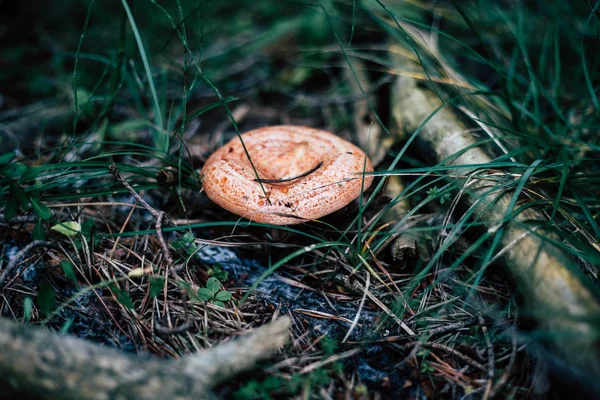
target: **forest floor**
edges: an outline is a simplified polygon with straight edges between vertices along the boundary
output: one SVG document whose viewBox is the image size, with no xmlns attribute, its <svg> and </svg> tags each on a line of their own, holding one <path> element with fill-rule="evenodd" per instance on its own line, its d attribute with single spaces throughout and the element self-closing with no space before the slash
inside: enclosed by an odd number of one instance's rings
<svg viewBox="0 0 600 400">
<path fill-rule="evenodd" d="M 223 398 L 441 399 L 561 397 L 561 386 L 578 385 L 544 364 L 517 282 L 504 267 L 503 250 L 477 218 L 463 218 L 462 188 L 455 182 L 461 171 L 449 168 L 395 119 L 391 93 L 397 77 L 408 77 L 452 104 L 482 145 L 497 159 L 479 168 L 521 177 L 532 163 L 539 167 L 521 189 L 528 203 L 541 208 L 580 268 L 578 272 L 594 289 L 598 285 L 600 188 L 599 5 L 553 1 L 538 9 L 526 3 L 473 1 L 463 7 L 451 1 L 287 2 L 192 1 L 132 3 L 123 2 L 69 1 L 35 5 L 0 1 L 0 227 L 0 309 L 3 317 L 64 332 L 126 351 L 176 357 L 213 346 L 286 314 L 292 319 L 291 342 L 261 368 L 217 388 Z M 362 147 L 375 163 L 375 183 L 345 208 L 325 217 L 298 225 L 276 226 L 247 221 L 218 207 L 202 191 L 201 169 L 208 156 L 225 142 L 250 129 L 285 124 L 309 126 L 330 131 Z M 410 68 L 393 62 L 398 55 L 410 61 Z"/>
</svg>

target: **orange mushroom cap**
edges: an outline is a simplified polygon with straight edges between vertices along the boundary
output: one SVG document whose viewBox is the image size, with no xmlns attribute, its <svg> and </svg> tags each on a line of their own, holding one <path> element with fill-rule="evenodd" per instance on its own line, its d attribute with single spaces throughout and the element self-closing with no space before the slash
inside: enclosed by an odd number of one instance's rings
<svg viewBox="0 0 600 400">
<path fill-rule="evenodd" d="M 210 199 L 229 211 L 257 222 L 279 225 L 296 224 L 320 218 L 347 205 L 371 185 L 373 177 L 362 173 L 374 171 L 369 159 L 363 151 L 351 143 L 325 131 L 302 126 L 272 126 L 249 131 L 241 136 L 259 177 L 259 182 L 238 136 L 210 155 L 202 170 L 204 190 Z"/>
</svg>

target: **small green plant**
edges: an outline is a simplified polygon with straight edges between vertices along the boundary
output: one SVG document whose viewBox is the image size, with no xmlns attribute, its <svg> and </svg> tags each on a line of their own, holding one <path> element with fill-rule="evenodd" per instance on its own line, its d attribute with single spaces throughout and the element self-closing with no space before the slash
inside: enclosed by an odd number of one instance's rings
<svg viewBox="0 0 600 400">
<path fill-rule="evenodd" d="M 290 397 L 299 393 L 307 388 L 313 387 L 321 387 L 327 385 L 331 379 L 328 370 L 324 368 L 320 368 L 308 374 L 303 374 L 295 373 L 288 380 L 274 376 L 269 376 L 261 381 L 253 379 L 243 384 L 233 395 L 236 400 L 271 399 L 274 397 L 278 398 L 283 394 L 288 395 L 285 397 Z"/>
<path fill-rule="evenodd" d="M 329 337 L 326 336 L 322 338 L 321 343 L 321 347 L 324 353 L 328 356 L 333 355 L 336 351 L 338 349 L 339 345 L 337 341 Z"/>
<path fill-rule="evenodd" d="M 435 372 L 435 370 L 428 362 L 424 360 L 421 365 L 421 367 L 420 372 L 424 374 L 430 374 L 434 372 Z"/>
<path fill-rule="evenodd" d="M 55 290 L 51 283 L 47 280 L 43 280 L 39 285 L 37 292 L 37 295 L 35 299 L 35 303 L 41 311 L 43 315 L 47 316 L 51 314 L 56 307 L 56 297 Z"/>
<path fill-rule="evenodd" d="M 327 385 L 330 382 L 331 378 L 327 369 L 323 368 L 319 368 L 312 372 L 308 377 L 309 381 L 310 379 L 310 384 L 314 385 L 318 387 Z"/>
<path fill-rule="evenodd" d="M 205 288 L 199 288 L 197 294 L 200 299 L 205 301 L 209 301 L 216 305 L 221 307 L 225 307 L 224 302 L 229 301 L 232 297 L 232 293 L 226 290 L 221 290 L 222 284 L 216 277 L 212 277 L 208 279 Z"/>
<path fill-rule="evenodd" d="M 207 269 L 207 272 L 210 277 L 214 277 L 220 281 L 222 282 L 228 279 L 228 272 L 223 270 L 223 269 L 222 265 L 218 262 L 214 262 L 212 268 Z"/>
<path fill-rule="evenodd" d="M 427 360 L 428 355 L 431 354 L 429 350 L 424 349 L 418 352 L 417 355 L 418 356 L 422 358 L 420 372 L 425 374 L 434 372 L 435 370 Z"/>
<path fill-rule="evenodd" d="M 171 244 L 174 249 L 179 250 L 185 249 L 188 255 L 194 254 L 197 250 L 197 246 L 194 243 L 195 237 L 191 232 L 187 232 L 178 239 L 172 242 Z"/>
<path fill-rule="evenodd" d="M 446 192 L 447 193 L 443 193 L 443 191 L 436 186 L 434 186 L 427 191 L 428 199 L 432 200 L 439 197 L 439 203 L 443 205 L 446 201 L 450 201 L 450 193 Z"/>
<path fill-rule="evenodd" d="M 261 382 L 253 379 L 242 385 L 242 387 L 234 393 L 234 399 L 239 400 L 264 399 L 270 399 L 272 398 L 270 394 L 274 391 L 284 386 L 285 381 L 281 378 L 273 376 L 269 376 Z"/>
</svg>

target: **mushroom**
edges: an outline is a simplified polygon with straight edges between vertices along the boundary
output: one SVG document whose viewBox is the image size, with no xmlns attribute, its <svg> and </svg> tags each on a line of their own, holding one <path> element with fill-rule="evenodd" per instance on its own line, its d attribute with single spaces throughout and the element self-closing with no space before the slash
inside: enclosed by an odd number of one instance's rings
<svg viewBox="0 0 600 400">
<path fill-rule="evenodd" d="M 252 162 L 250 162 L 239 137 L 234 138 L 210 156 L 202 169 L 204 191 L 212 201 L 229 211 L 257 222 L 279 225 L 296 224 L 321 218 L 347 205 L 371 185 L 374 177 L 363 174 L 374 170 L 369 159 L 361 149 L 331 133 L 307 127 L 285 125 L 261 128 L 244 133 L 241 137 Z"/>
</svg>

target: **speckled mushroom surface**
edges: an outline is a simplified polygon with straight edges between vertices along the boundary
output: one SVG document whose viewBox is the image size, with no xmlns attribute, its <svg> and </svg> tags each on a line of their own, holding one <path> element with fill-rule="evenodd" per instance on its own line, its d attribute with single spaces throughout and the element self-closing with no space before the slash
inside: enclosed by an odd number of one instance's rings
<svg viewBox="0 0 600 400">
<path fill-rule="evenodd" d="M 264 188 L 264 192 L 238 137 L 234 138 L 210 156 L 202 169 L 204 190 L 210 199 L 229 211 L 256 222 L 280 225 L 295 224 L 318 219 L 343 207 L 359 196 L 362 190 L 366 190 L 372 182 L 373 177 L 362 172 L 373 172 L 373 166 L 364 152 L 353 144 L 326 131 L 300 126 L 274 126 L 253 130 L 241 135 Z M 282 180 L 297 177 L 310 171 L 306 176 L 284 182 L 268 183 L 263 180 Z"/>
</svg>

